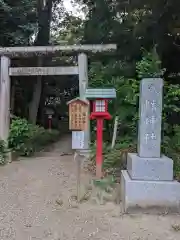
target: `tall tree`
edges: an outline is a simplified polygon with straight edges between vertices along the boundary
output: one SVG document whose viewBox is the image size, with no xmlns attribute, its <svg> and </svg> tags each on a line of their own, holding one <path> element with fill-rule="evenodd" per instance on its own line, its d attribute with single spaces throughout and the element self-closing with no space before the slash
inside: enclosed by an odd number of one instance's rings
<svg viewBox="0 0 180 240">
<path fill-rule="evenodd" d="M 52 1 L 54 0 L 37 0 L 38 23 L 38 32 L 37 37 L 35 43 L 35 45 L 40 45 L 44 46 L 49 44 L 50 36 L 50 26 L 52 15 Z M 30 103 L 29 110 L 29 119 L 32 123 L 36 123 L 39 106 L 42 90 L 42 76 L 38 76 L 34 88 L 32 100 Z M 42 66 L 44 61 L 43 57 L 38 57 L 37 66 Z"/>
<path fill-rule="evenodd" d="M 6 0 L 0 0 L 0 20 L 1 18 L 0 25 L 0 45 L 3 46 L 25 45 L 29 45 L 29 42 L 30 38 L 34 32 L 36 27 L 37 20 L 36 7 L 36 0 L 18 0 L 14 1 Z"/>
</svg>

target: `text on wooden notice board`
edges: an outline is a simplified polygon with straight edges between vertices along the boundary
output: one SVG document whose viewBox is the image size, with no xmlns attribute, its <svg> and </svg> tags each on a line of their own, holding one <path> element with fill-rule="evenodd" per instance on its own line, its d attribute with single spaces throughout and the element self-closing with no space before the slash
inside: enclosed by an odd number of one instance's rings
<svg viewBox="0 0 180 240">
<path fill-rule="evenodd" d="M 80 130 L 82 131 L 87 130 L 88 126 L 89 111 L 88 104 L 86 101 L 81 100 L 77 99 L 79 100 L 72 101 L 69 105 L 69 129 L 72 130 Z"/>
</svg>

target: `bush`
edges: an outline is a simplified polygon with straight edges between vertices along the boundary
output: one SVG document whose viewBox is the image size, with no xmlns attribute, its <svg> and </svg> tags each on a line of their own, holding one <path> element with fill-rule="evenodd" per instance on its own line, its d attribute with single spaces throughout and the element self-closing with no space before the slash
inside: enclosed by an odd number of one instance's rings
<svg viewBox="0 0 180 240">
<path fill-rule="evenodd" d="M 0 140 L 0 165 L 4 165 L 6 162 L 7 147 L 4 141 L 2 140 Z"/>
<path fill-rule="evenodd" d="M 35 152 L 38 151 L 42 150 L 47 144 L 55 142 L 58 138 L 59 136 L 59 132 L 54 130 L 50 131 L 36 125 L 30 124 L 26 119 L 16 118 L 17 119 L 13 119 L 10 127 L 9 144 L 9 148 L 13 151 L 17 152 L 20 156 L 29 156 Z"/>
<path fill-rule="evenodd" d="M 175 125 L 172 129 L 173 132 L 171 136 L 165 135 L 167 136 L 164 136 L 162 147 L 162 151 L 169 157 L 173 159 L 174 165 L 174 176 L 179 182 L 180 178 L 180 127 L 179 125 Z"/>
<path fill-rule="evenodd" d="M 115 176 L 119 178 L 120 171 L 126 168 L 126 161 L 127 153 L 132 152 L 136 152 L 136 143 L 131 137 L 125 136 L 124 136 L 121 141 L 118 141 L 113 149 L 112 150 L 111 145 L 107 142 L 106 141 L 103 145 L 103 172 L 104 176 L 109 174 Z M 91 147 L 91 161 L 92 167 L 91 165 L 91 170 L 95 171 L 96 157 L 96 145 L 94 142 Z M 93 166 L 93 170 L 92 168 Z"/>
</svg>

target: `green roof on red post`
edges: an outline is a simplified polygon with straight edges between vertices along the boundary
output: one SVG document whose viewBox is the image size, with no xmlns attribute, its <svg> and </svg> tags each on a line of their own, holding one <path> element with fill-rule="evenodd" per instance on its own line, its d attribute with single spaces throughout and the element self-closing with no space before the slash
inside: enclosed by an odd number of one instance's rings
<svg viewBox="0 0 180 240">
<path fill-rule="evenodd" d="M 88 99 L 96 99 L 100 98 L 107 99 L 112 99 L 116 98 L 116 89 L 114 88 L 89 88 L 87 89 L 86 90 L 85 97 Z"/>
</svg>

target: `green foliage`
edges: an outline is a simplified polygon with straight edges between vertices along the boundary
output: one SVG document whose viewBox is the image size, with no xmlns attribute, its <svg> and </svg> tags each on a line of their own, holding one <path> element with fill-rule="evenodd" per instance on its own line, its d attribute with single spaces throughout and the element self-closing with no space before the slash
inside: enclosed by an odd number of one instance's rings
<svg viewBox="0 0 180 240">
<path fill-rule="evenodd" d="M 30 36 L 34 33 L 37 26 L 36 2 L 36 0 L 32 0 L 32 1 L 25 0 L 7 1 L 1 0 L 0 3 L 1 20 L 0 25 L 0 45 L 3 46 L 24 45 L 29 45 Z"/>
<path fill-rule="evenodd" d="M 9 142 L 9 147 L 16 151 L 20 150 L 22 144 L 29 138 L 29 133 L 30 135 L 32 126 L 28 123 L 26 119 L 16 118 L 17 119 L 13 119 L 10 127 Z"/>
<path fill-rule="evenodd" d="M 169 113 L 170 115 L 173 112 L 180 112 L 179 97 L 180 99 L 180 85 L 178 84 L 168 84 L 168 82 L 165 82 L 164 87 L 164 112 L 166 115 L 166 119 Z"/>
<path fill-rule="evenodd" d="M 110 105 L 110 110 L 113 115 L 114 116 L 118 115 L 120 120 L 120 125 L 118 131 L 118 135 L 117 142 L 114 149 L 112 150 L 109 143 L 111 140 L 104 143 L 103 152 L 103 160 L 104 158 L 103 168 L 112 174 L 118 166 L 122 168 L 125 167 L 125 159 L 124 153 L 130 152 L 131 150 L 136 151 L 138 113 L 139 84 L 141 78 L 155 77 L 161 77 L 164 73 L 164 69 L 161 69 L 161 62 L 159 57 L 153 47 L 153 50 L 149 52 L 144 51 L 142 59 L 136 63 L 136 72 L 138 79 L 123 77 L 123 67 L 126 65 L 116 61 L 116 62 L 105 65 L 98 63 L 91 66 L 90 74 L 91 86 L 96 87 L 115 87 L 117 92 L 117 97 L 115 107 L 112 102 Z M 179 103 L 180 95 L 180 88 L 179 84 L 170 84 L 165 80 L 164 89 L 163 116 L 163 128 L 162 151 L 168 156 L 173 158 L 174 162 L 174 169 L 176 177 L 180 178 L 180 125 L 174 125 L 172 121 L 170 121 L 170 117 L 173 118 L 173 113 L 180 113 L 180 107 Z M 95 164 L 95 144 L 92 148 L 94 154 L 92 158 Z M 113 132 L 113 122 L 110 122 L 110 132 Z"/>
<path fill-rule="evenodd" d="M 108 177 L 101 179 L 97 179 L 93 181 L 94 185 L 94 186 L 99 187 L 99 188 L 107 191 L 108 187 L 113 187 L 115 182 L 115 179 L 113 175 L 110 176 L 110 174 Z"/>
<path fill-rule="evenodd" d="M 126 167 L 126 156 L 128 152 L 135 152 L 136 150 L 136 144 L 135 139 L 133 139 L 129 136 L 123 136 L 120 138 L 118 138 L 118 140 L 113 150 L 108 142 L 104 142 L 103 145 L 103 169 L 104 173 L 109 174 L 107 175 L 111 174 L 116 175 L 116 170 L 118 170 L 118 172 Z M 91 160 L 93 165 L 95 165 L 96 157 L 96 145 L 94 142 L 91 147 Z"/>
<path fill-rule="evenodd" d="M 142 60 L 138 62 L 137 61 L 136 68 L 138 75 L 138 77 L 139 79 L 151 77 L 155 78 L 162 77 L 165 71 L 165 69 L 161 69 L 161 61 L 158 54 L 157 55 L 156 47 L 155 47 L 149 52 L 148 52 L 145 50 L 144 49 Z"/>
<path fill-rule="evenodd" d="M 54 130 L 50 131 L 36 125 L 31 124 L 25 119 L 17 118 L 12 121 L 10 129 L 9 142 L 9 148 L 18 153 L 22 156 L 29 156 L 35 152 L 40 150 L 48 144 L 53 142 L 57 140 L 59 136 L 59 132 Z"/>
<path fill-rule="evenodd" d="M 7 148 L 6 143 L 2 140 L 0 140 L 0 165 L 4 165 L 6 163 L 6 159 L 7 155 L 6 156 L 7 152 Z"/>
<path fill-rule="evenodd" d="M 114 117 L 118 114 L 120 121 L 118 132 L 118 140 L 123 141 L 127 136 L 129 137 L 128 144 L 131 145 L 134 140 L 137 139 L 137 130 L 139 87 L 139 83 L 142 78 L 152 78 L 165 77 L 164 86 L 163 116 L 162 133 L 163 137 L 162 146 L 162 151 L 174 159 L 175 172 L 177 176 L 179 162 L 179 140 L 178 140 L 180 121 L 180 106 L 179 101 L 180 97 L 179 70 L 179 63 L 180 57 L 179 44 L 180 22 L 179 13 L 180 1 L 167 1 L 165 5 L 163 0 L 151 1 L 122 1 L 116 0 L 112 1 L 106 0 L 84 0 L 83 3 L 88 7 L 88 17 L 85 22 L 84 29 L 84 43 L 117 43 L 118 48 L 112 57 L 98 54 L 93 60 L 97 63 L 91 64 L 90 73 L 90 84 L 94 87 L 115 87 L 117 90 L 117 99 L 109 105 L 110 112 Z M 114 166 L 115 150 L 111 151 L 107 145 L 104 150 L 104 158 L 106 163 L 109 158 L 108 163 L 109 167 Z M 108 121 L 106 129 L 105 136 L 108 132 L 112 134 L 113 121 Z M 108 134 L 108 139 L 107 144 L 109 147 L 112 136 Z M 114 61 L 110 61 L 109 58 L 114 58 Z M 123 150 L 128 146 L 122 146 Z M 169 75 L 174 75 L 170 79 Z M 145 49 L 142 54 L 142 48 Z M 80 0 L 75 1 L 82 2 Z"/>
<path fill-rule="evenodd" d="M 91 65 L 90 72 L 90 86 L 93 87 L 114 88 L 116 89 L 117 97 L 115 100 L 109 102 L 108 106 L 108 110 L 113 117 L 112 121 L 108 121 L 107 125 L 109 132 L 109 138 L 111 138 L 111 135 L 115 116 L 119 116 L 122 127 L 123 125 L 122 134 L 128 134 L 132 136 L 136 134 L 137 110 L 137 104 L 139 93 L 139 81 L 133 78 L 128 78 L 123 76 L 124 72 L 129 70 L 126 62 L 112 61 L 108 64 L 104 65 L 102 63 L 96 62 Z"/>
<path fill-rule="evenodd" d="M 177 180 L 180 180 L 180 125 L 174 125 L 170 134 L 165 136 L 163 140 L 162 149 L 164 153 L 168 156 L 173 159 L 174 163 L 174 175 Z"/>
</svg>

